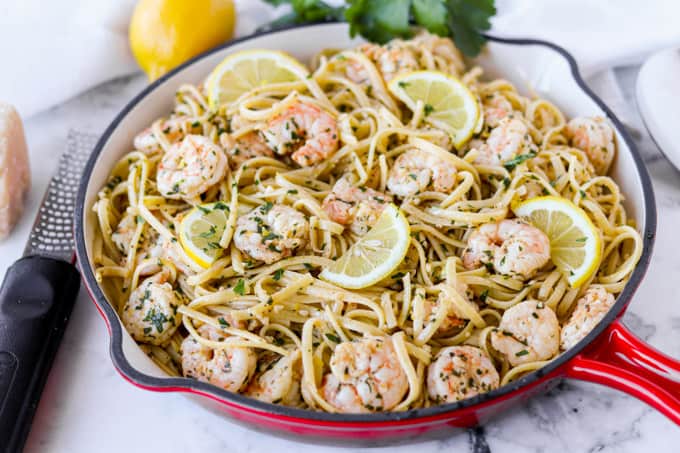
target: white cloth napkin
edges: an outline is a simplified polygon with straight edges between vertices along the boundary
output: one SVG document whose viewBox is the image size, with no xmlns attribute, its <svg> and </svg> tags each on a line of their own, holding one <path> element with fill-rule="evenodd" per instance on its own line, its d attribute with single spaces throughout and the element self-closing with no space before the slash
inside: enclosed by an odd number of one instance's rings
<svg viewBox="0 0 680 453">
<path fill-rule="evenodd" d="M 583 74 L 588 77 L 602 70 L 615 66 L 639 63 L 653 51 L 680 43 L 680 27 L 677 19 L 680 15 L 680 0 L 496 0 L 497 13 L 492 22 L 494 35 L 506 37 L 529 37 L 547 40 L 564 47 L 574 55 Z"/>
<path fill-rule="evenodd" d="M 0 99 L 15 105 L 24 118 L 44 110 L 107 80 L 138 71 L 128 46 L 127 26 L 135 0 L 62 0 L 58 1 L 22 0 L 0 2 Z M 676 0 L 497 0 L 498 13 L 493 22 L 493 33 L 504 37 L 532 37 L 552 41 L 565 47 L 575 55 L 584 73 L 589 75 L 613 65 L 638 62 L 651 51 L 680 42 L 680 31 L 676 18 L 680 16 L 680 1 Z M 241 36 L 251 33 L 259 25 L 270 21 L 281 12 L 257 0 L 235 0 L 238 14 L 236 35 Z"/>
</svg>

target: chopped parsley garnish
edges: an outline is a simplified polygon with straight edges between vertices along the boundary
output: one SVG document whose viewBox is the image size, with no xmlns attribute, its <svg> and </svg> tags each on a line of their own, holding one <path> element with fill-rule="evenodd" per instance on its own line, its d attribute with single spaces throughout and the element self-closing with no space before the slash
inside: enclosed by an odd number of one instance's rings
<svg viewBox="0 0 680 453">
<path fill-rule="evenodd" d="M 154 307 L 148 310 L 146 315 L 143 321 L 151 323 L 156 329 L 159 334 L 164 330 L 163 324 L 169 321 L 165 314 L 160 311 L 157 311 Z"/>
<path fill-rule="evenodd" d="M 341 341 L 341 339 L 337 336 L 331 333 L 326 333 L 325 336 L 327 339 L 331 341 L 336 343 L 340 343 Z"/>
<path fill-rule="evenodd" d="M 284 272 L 284 270 L 283 269 L 279 269 L 275 271 L 273 278 L 273 280 L 278 281 L 280 280 Z"/>
<path fill-rule="evenodd" d="M 503 164 L 507 171 L 511 171 L 518 165 L 532 158 L 536 157 L 537 153 L 533 151 L 525 154 L 519 155 Z"/>
<path fill-rule="evenodd" d="M 269 201 L 268 201 L 260 207 L 260 210 L 264 213 L 266 213 L 270 211 L 273 207 L 273 203 Z"/>
<path fill-rule="evenodd" d="M 238 294 L 242 296 L 245 294 L 245 283 L 244 279 L 239 279 L 239 280 L 233 290 L 236 294 Z"/>
</svg>

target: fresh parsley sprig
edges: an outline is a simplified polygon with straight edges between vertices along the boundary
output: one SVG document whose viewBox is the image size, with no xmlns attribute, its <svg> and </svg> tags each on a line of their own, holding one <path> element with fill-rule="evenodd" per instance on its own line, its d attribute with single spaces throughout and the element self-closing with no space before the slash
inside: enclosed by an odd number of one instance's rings
<svg viewBox="0 0 680 453">
<path fill-rule="evenodd" d="M 477 56 L 486 40 L 482 33 L 490 28 L 490 19 L 496 12 L 494 0 L 346 0 L 346 6 L 333 7 L 321 0 L 264 0 L 275 6 L 286 4 L 291 5 L 292 11 L 268 25 L 270 29 L 298 23 L 321 22 L 335 20 L 346 20 L 350 25 L 350 36 L 358 34 L 371 41 L 383 43 L 395 38 L 409 38 L 412 34 L 411 24 L 420 26 L 435 34 L 452 38 L 460 50 L 467 56 Z"/>
</svg>

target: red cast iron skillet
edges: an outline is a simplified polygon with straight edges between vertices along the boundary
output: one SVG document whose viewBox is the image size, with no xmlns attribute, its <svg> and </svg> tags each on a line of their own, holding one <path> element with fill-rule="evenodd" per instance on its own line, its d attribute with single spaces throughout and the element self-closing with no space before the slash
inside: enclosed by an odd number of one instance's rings
<svg viewBox="0 0 680 453">
<path fill-rule="evenodd" d="M 676 423 L 680 425 L 680 363 L 654 349 L 637 338 L 621 323 L 620 318 L 642 279 L 650 260 L 656 227 L 656 211 L 651 182 L 640 155 L 620 121 L 587 86 L 580 75 L 574 58 L 563 49 L 548 42 L 523 39 L 502 39 L 489 36 L 490 41 L 522 46 L 535 45 L 545 46 L 559 53 L 568 61 L 573 77 L 581 88 L 608 116 L 633 154 L 634 163 L 643 187 L 646 222 L 642 231 L 644 252 L 627 285 L 606 317 L 580 342 L 544 367 L 493 391 L 454 403 L 407 411 L 369 414 L 330 414 L 264 403 L 193 379 L 172 377 L 161 378 L 142 373 L 130 363 L 123 352 L 123 333 L 115 311 L 109 304 L 95 279 L 93 269 L 88 264 L 84 228 L 84 217 L 89 208 L 85 203 L 85 195 L 93 169 L 107 140 L 127 113 L 166 79 L 186 67 L 216 52 L 252 38 L 248 37 L 236 40 L 193 59 L 148 86 L 125 107 L 104 133 L 93 152 L 84 173 L 76 206 L 76 243 L 77 257 L 87 289 L 107 324 L 110 335 L 110 352 L 113 363 L 122 376 L 131 383 L 147 390 L 163 392 L 186 392 L 248 426 L 306 439 L 339 440 L 361 440 L 411 437 L 437 428 L 467 427 L 479 424 L 536 394 L 547 390 L 565 377 L 598 383 L 621 390 L 651 405 Z"/>
</svg>

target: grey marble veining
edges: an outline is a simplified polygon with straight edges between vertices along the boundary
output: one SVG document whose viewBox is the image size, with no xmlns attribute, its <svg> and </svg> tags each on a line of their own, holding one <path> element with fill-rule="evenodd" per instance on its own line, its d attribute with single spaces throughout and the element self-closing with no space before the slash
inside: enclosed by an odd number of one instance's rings
<svg viewBox="0 0 680 453">
<path fill-rule="evenodd" d="M 81 292 L 54 367 L 50 375 L 26 448 L 26 452 L 66 452 L 173 451 L 192 452 L 222 451 L 255 453 L 360 452 L 362 448 L 327 447 L 285 440 L 235 425 L 178 394 L 157 394 L 138 389 L 123 380 L 114 369 L 108 356 L 108 336 L 104 323 L 85 293 Z M 503 453 L 576 452 L 678 452 L 680 429 L 649 407 L 619 392 L 587 383 L 565 381 L 547 393 L 511 410 L 479 429 L 454 431 L 417 443 L 380 447 L 375 451 L 432 453 L 439 452 Z M 661 157 L 639 122 L 631 95 L 636 69 L 617 71 L 617 77 L 623 81 L 623 94 L 629 109 L 625 114 L 627 122 L 640 133 L 635 134 L 653 179 L 659 211 L 659 227 L 652 265 L 623 320 L 637 335 L 669 354 L 680 357 L 680 306 L 677 302 L 677 284 L 680 280 L 680 241 L 676 232 L 680 221 L 680 175 Z M 143 76 L 132 76 L 105 84 L 27 121 L 26 126 L 33 167 L 34 183 L 29 211 L 34 212 L 47 180 L 65 143 L 69 128 L 100 133 L 125 103 L 146 84 Z M 0 266 L 6 267 L 21 249 L 13 242 L 0 244 Z M 26 237 L 31 220 L 25 217 L 14 237 Z"/>
</svg>

